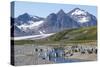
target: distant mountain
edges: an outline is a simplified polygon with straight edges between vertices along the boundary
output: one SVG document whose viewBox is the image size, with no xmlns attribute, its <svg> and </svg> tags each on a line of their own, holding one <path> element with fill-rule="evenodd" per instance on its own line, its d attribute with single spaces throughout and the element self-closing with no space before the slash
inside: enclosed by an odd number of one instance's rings
<svg viewBox="0 0 100 67">
<path fill-rule="evenodd" d="M 38 17 L 38 16 L 32 16 L 27 13 L 25 13 L 21 15 L 16 18 L 11 18 L 11 27 L 12 27 L 11 29 L 14 28 L 13 32 L 14 31 L 14 36 L 28 36 L 28 35 L 36 35 L 36 34 L 40 34 L 40 31 L 38 29 L 44 21 L 44 18 Z M 19 30 L 21 31 L 19 32 Z M 21 33 L 20 33 L 21 32 Z"/>
<path fill-rule="evenodd" d="M 74 20 L 80 24 L 80 25 L 84 27 L 85 25 L 85 27 L 88 26 L 93 26 L 97 25 L 97 21 L 96 17 L 89 13 L 84 10 L 83 10 L 79 8 L 76 8 L 74 9 L 68 13 L 67 12 L 68 16 L 71 16 L 69 17 L 73 18 L 73 20 Z"/>
<path fill-rule="evenodd" d="M 43 18 L 36 16 L 32 16 L 27 13 L 25 13 L 21 15 L 16 18 L 15 21 L 17 25 L 27 24 L 31 24 L 31 21 L 34 22 L 40 21 L 44 19 L 45 18 Z"/>
<path fill-rule="evenodd" d="M 68 29 L 72 29 L 84 27 L 95 26 L 97 25 L 97 21 L 96 17 L 89 13 L 81 9 L 77 8 L 74 9 L 67 13 L 65 13 L 62 9 L 60 10 L 56 13 L 52 13 L 50 14 L 45 18 L 40 17 L 36 16 L 29 15 L 28 13 L 23 13 L 25 14 L 20 15 L 16 18 L 11 18 L 11 28 L 14 28 L 14 33 L 15 35 L 13 36 L 21 36 L 36 35 L 43 34 L 56 33 L 63 30 Z"/>
<path fill-rule="evenodd" d="M 52 13 L 49 15 L 47 17 L 43 26 L 43 29 L 46 29 L 46 31 L 50 32 L 48 33 L 53 32 L 58 32 L 67 28 L 67 29 L 74 28 L 79 28 L 80 26 L 78 23 L 71 18 L 61 9 L 57 14 L 53 13 Z"/>
</svg>

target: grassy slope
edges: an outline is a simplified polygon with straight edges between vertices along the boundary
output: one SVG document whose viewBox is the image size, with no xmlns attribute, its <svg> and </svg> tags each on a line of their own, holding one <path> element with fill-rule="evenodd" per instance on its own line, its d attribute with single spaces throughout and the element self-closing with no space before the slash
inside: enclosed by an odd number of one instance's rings
<svg viewBox="0 0 100 67">
<path fill-rule="evenodd" d="M 35 41 L 31 40 L 26 40 L 14 41 L 15 44 L 34 44 L 32 43 L 41 44 L 48 44 L 53 43 L 51 44 L 60 43 L 69 43 L 80 42 L 85 41 L 86 42 L 90 41 L 97 40 L 97 27 L 95 26 L 91 27 L 90 27 L 75 29 L 65 30 L 57 33 L 51 36 L 44 39 L 34 40 Z"/>
<path fill-rule="evenodd" d="M 56 41 L 65 40 L 96 40 L 97 38 L 97 30 L 96 26 L 92 26 L 94 27 L 89 27 L 77 29 L 65 30 L 54 35 L 50 37 L 48 37 L 48 39 Z"/>
</svg>

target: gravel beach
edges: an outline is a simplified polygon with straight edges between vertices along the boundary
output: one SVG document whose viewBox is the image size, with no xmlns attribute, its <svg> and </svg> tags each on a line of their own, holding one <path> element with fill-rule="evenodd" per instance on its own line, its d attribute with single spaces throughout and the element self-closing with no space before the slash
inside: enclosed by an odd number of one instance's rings
<svg viewBox="0 0 100 67">
<path fill-rule="evenodd" d="M 36 47 L 32 45 L 15 45 L 14 48 L 15 55 L 14 56 L 15 62 L 15 66 L 24 65 L 31 65 L 35 64 L 33 65 L 42 64 L 49 64 L 53 63 L 53 62 L 46 60 L 44 60 L 38 56 L 38 53 L 33 50 L 36 48 Z M 41 47 L 44 48 L 46 47 Z"/>
<path fill-rule="evenodd" d="M 54 47 L 40 45 L 38 46 L 34 45 L 30 45 L 26 44 L 28 45 L 14 45 L 14 58 L 15 62 L 14 60 L 15 66 L 17 66 L 21 65 L 19 66 L 24 65 L 32 65 L 45 64 L 50 64 L 57 63 L 53 61 L 49 61 L 48 59 L 44 59 L 40 57 L 39 56 L 39 51 L 41 50 L 42 51 L 41 49 L 45 50 L 44 51 L 45 52 L 52 49 Z M 93 61 L 97 60 L 97 54 L 94 53 L 90 54 L 85 53 L 87 54 L 81 54 L 77 52 L 76 54 L 75 52 L 73 56 L 65 57 L 66 58 L 73 59 L 77 59 L 81 61 Z M 65 48 L 69 47 L 71 46 L 67 46 Z M 39 49 L 39 50 L 35 50 L 38 49 Z"/>
</svg>

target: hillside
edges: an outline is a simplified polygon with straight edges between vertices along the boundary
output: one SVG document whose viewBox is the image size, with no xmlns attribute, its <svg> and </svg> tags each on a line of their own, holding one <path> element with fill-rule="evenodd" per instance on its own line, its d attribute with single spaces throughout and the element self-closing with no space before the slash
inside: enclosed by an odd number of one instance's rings
<svg viewBox="0 0 100 67">
<path fill-rule="evenodd" d="M 33 43 L 38 44 L 53 44 L 57 43 L 55 44 L 62 43 L 66 43 L 64 44 L 69 43 L 82 43 L 87 42 L 85 43 L 89 42 L 93 42 L 97 40 L 97 27 L 95 26 L 91 26 L 93 27 L 88 27 L 75 29 L 71 29 L 62 31 L 55 34 L 49 37 L 43 39 L 33 40 L 24 40 L 14 41 L 15 44 L 35 44 Z"/>
<path fill-rule="evenodd" d="M 97 38 L 97 27 L 95 26 L 91 26 L 93 27 L 88 27 L 75 29 L 65 30 L 55 34 L 47 38 L 47 40 L 59 41 L 62 40 L 96 40 Z"/>
</svg>

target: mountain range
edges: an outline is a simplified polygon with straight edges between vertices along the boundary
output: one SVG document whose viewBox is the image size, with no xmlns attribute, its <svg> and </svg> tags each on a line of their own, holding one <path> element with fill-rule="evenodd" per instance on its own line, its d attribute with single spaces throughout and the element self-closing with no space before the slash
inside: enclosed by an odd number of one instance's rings
<svg viewBox="0 0 100 67">
<path fill-rule="evenodd" d="M 20 15 L 16 18 L 11 17 L 11 34 L 12 38 L 14 35 L 15 37 L 22 36 L 37 35 L 42 34 L 46 34 L 59 32 L 66 29 L 71 29 L 85 27 L 96 26 L 97 24 L 97 18 L 93 15 L 88 12 L 86 12 L 86 11 L 79 8 L 76 8 L 67 13 L 65 13 L 62 9 L 60 10 L 56 13 L 52 13 L 50 14 L 45 18 L 40 17 L 36 16 L 29 15 L 28 13 L 23 13 L 25 14 Z"/>
</svg>

